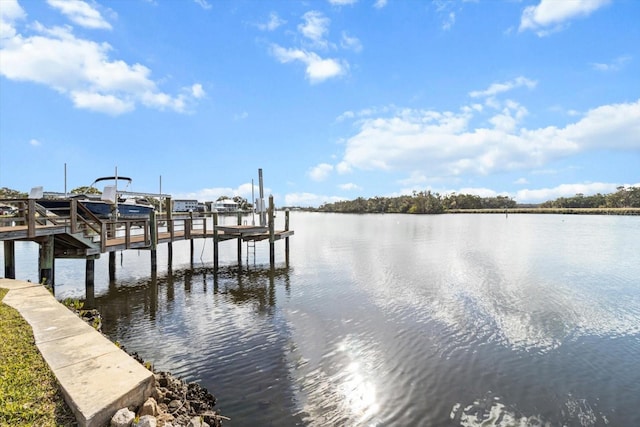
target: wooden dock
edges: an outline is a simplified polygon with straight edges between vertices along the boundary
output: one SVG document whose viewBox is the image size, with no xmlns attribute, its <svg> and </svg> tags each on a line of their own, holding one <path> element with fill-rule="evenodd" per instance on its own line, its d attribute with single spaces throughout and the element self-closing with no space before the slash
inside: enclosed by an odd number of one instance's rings
<svg viewBox="0 0 640 427">
<path fill-rule="evenodd" d="M 295 232 L 289 229 L 289 211 L 285 212 L 285 230 L 275 230 L 275 211 L 271 195 L 267 212 L 268 226 L 242 225 L 242 215 L 238 214 L 237 225 L 218 225 L 218 213 L 198 213 L 176 214 L 167 209 L 167 213 L 161 215 L 154 212 L 147 218 L 119 220 L 106 220 L 98 218 L 77 200 L 68 199 L 69 206 L 61 210 L 69 214 L 59 215 L 46 210 L 34 199 L 2 199 L 2 203 L 18 206 L 18 213 L 14 217 L 0 218 L 0 239 L 4 244 L 4 277 L 15 279 L 15 241 L 31 241 L 39 244 L 39 282 L 54 286 L 54 266 L 56 258 L 86 258 L 86 283 L 93 285 L 94 260 L 104 253 L 109 253 L 109 275 L 115 275 L 115 252 L 130 249 L 147 250 L 151 251 L 151 270 L 156 270 L 156 251 L 159 244 L 168 244 L 169 263 L 171 262 L 173 242 L 187 240 L 191 241 L 191 256 L 193 260 L 193 239 L 212 238 L 214 243 L 214 269 L 218 270 L 218 243 L 224 241 L 237 239 L 238 263 L 242 258 L 242 243 L 268 240 L 270 245 L 270 265 L 274 266 L 274 242 L 285 239 L 285 251 L 287 262 L 289 258 L 289 239 Z M 171 199 L 165 201 L 167 207 L 171 207 Z"/>
</svg>

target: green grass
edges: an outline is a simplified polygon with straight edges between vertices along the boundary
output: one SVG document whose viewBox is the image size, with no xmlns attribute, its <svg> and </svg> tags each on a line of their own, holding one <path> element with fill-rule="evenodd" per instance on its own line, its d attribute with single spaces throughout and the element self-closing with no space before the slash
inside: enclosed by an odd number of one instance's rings
<svg viewBox="0 0 640 427">
<path fill-rule="evenodd" d="M 31 327 L 16 310 L 3 303 L 0 303 L 0 426 L 76 426 L 75 417 L 64 401 L 53 374 L 37 349 Z M 0 302 L 9 291 L 0 288 Z"/>
</svg>

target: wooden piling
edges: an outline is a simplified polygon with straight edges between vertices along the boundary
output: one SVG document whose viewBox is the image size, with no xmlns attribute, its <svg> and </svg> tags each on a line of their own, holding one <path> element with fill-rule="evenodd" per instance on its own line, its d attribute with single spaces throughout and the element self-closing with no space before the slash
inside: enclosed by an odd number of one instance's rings
<svg viewBox="0 0 640 427">
<path fill-rule="evenodd" d="M 109 273 L 109 280 L 111 281 L 115 279 L 116 275 L 116 253 L 115 251 L 111 251 L 110 253 L 109 251 L 109 267 L 108 265 Z"/>
<path fill-rule="evenodd" d="M 34 238 L 36 235 L 36 201 L 33 199 L 28 199 L 28 211 L 29 212 L 25 211 L 26 218 L 25 219 L 27 224 L 28 234 L 28 238 Z"/>
<path fill-rule="evenodd" d="M 157 212 L 153 211 L 150 214 L 150 229 L 149 231 L 151 244 L 150 249 L 150 255 L 151 269 L 152 273 L 157 271 L 157 255 L 158 233 L 156 213 Z"/>
<path fill-rule="evenodd" d="M 285 237 L 285 263 L 288 268 L 289 265 L 289 236 Z M 285 212 L 285 226 L 284 230 L 289 232 L 289 218 L 290 212 L 288 208 Z"/>
<path fill-rule="evenodd" d="M 92 287 L 94 286 L 95 272 L 95 259 L 92 257 L 88 257 L 87 259 L 86 257 L 85 278 L 85 282 L 86 288 Z"/>
<path fill-rule="evenodd" d="M 270 195 L 269 198 L 268 219 L 269 237 L 270 264 L 271 267 L 273 268 L 275 264 L 275 221 L 274 202 L 273 195 Z"/>
<path fill-rule="evenodd" d="M 242 238 L 238 236 L 237 243 L 237 256 L 238 266 L 241 267 L 242 265 Z M 242 213 L 238 211 L 237 218 L 237 224 L 238 226 L 242 225 Z"/>
<path fill-rule="evenodd" d="M 53 288 L 54 284 L 54 236 L 47 236 L 40 242 L 39 257 L 39 281 L 41 284 L 45 284 Z"/>
<path fill-rule="evenodd" d="M 15 279 L 15 243 L 12 239 L 11 241 L 4 241 L 4 278 Z"/>
<path fill-rule="evenodd" d="M 214 211 L 213 216 L 213 223 L 214 231 L 213 229 L 214 251 L 214 272 L 218 273 L 217 272 L 219 263 L 219 257 L 218 246 L 219 242 L 218 227 L 218 213 Z"/>
<path fill-rule="evenodd" d="M 150 251 L 150 256 L 151 270 L 152 274 L 156 272 L 157 272 L 157 250 L 153 249 L 151 250 Z"/>
<path fill-rule="evenodd" d="M 85 275 L 85 303 L 84 307 L 87 309 L 95 309 L 95 289 L 94 285 L 95 273 L 95 262 L 96 256 L 91 256 L 86 258 Z"/>
</svg>

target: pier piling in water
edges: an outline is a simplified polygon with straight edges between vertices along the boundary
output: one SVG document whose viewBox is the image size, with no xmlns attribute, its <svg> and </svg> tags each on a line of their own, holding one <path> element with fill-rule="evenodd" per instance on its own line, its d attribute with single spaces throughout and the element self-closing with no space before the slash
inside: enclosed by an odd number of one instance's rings
<svg viewBox="0 0 640 427">
<path fill-rule="evenodd" d="M 6 278 L 15 279 L 15 241 L 4 241 L 4 277 Z"/>
<path fill-rule="evenodd" d="M 39 282 L 54 287 L 54 236 L 50 235 L 45 237 L 40 241 L 39 256 Z"/>
<path fill-rule="evenodd" d="M 65 200 L 68 204 L 51 212 L 32 199 L 14 199 L 10 201 L 21 207 L 18 215 L 9 226 L 0 226 L 0 236 L 4 249 L 4 277 L 16 279 L 15 241 L 31 241 L 39 244 L 38 261 L 39 281 L 51 287 L 55 286 L 55 258 L 85 259 L 85 280 L 87 295 L 93 294 L 93 286 L 95 279 L 95 261 L 104 253 L 108 253 L 108 271 L 110 284 L 116 281 L 116 253 L 129 249 L 148 250 L 150 254 L 151 276 L 157 275 L 157 249 L 159 244 L 167 243 L 168 269 L 172 270 L 173 242 L 189 239 L 191 266 L 194 261 L 194 238 L 213 238 L 213 261 L 214 273 L 219 269 L 219 244 L 224 241 L 236 239 L 238 267 L 242 268 L 242 244 L 246 242 L 254 245 L 254 256 L 256 242 L 269 240 L 269 263 L 272 269 L 275 265 L 275 244 L 277 240 L 285 239 L 286 264 L 289 265 L 289 238 L 294 232 L 290 230 L 289 211 L 285 212 L 285 230 L 275 230 L 275 212 L 274 197 L 270 195 L 267 210 L 261 202 L 260 210 L 265 222 L 259 225 L 243 223 L 243 212 L 235 213 L 237 220 L 235 225 L 220 224 L 219 213 L 215 211 L 211 214 L 200 214 L 191 212 L 187 215 L 176 215 L 169 209 L 163 214 L 152 211 L 148 218 L 118 218 L 105 220 L 95 216 L 80 202 L 71 199 Z M 170 198 L 166 199 L 168 209 L 170 205 Z"/>
</svg>

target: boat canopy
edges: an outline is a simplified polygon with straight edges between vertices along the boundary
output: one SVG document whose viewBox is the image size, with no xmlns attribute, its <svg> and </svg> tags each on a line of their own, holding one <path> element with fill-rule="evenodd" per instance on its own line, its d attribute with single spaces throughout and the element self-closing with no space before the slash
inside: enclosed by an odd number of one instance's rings
<svg viewBox="0 0 640 427">
<path fill-rule="evenodd" d="M 92 186 L 97 183 L 102 181 L 113 180 L 121 180 L 129 182 L 127 183 L 132 183 L 132 179 L 128 177 L 120 176 L 108 176 L 106 177 L 100 177 L 95 180 L 91 185 Z"/>
</svg>

